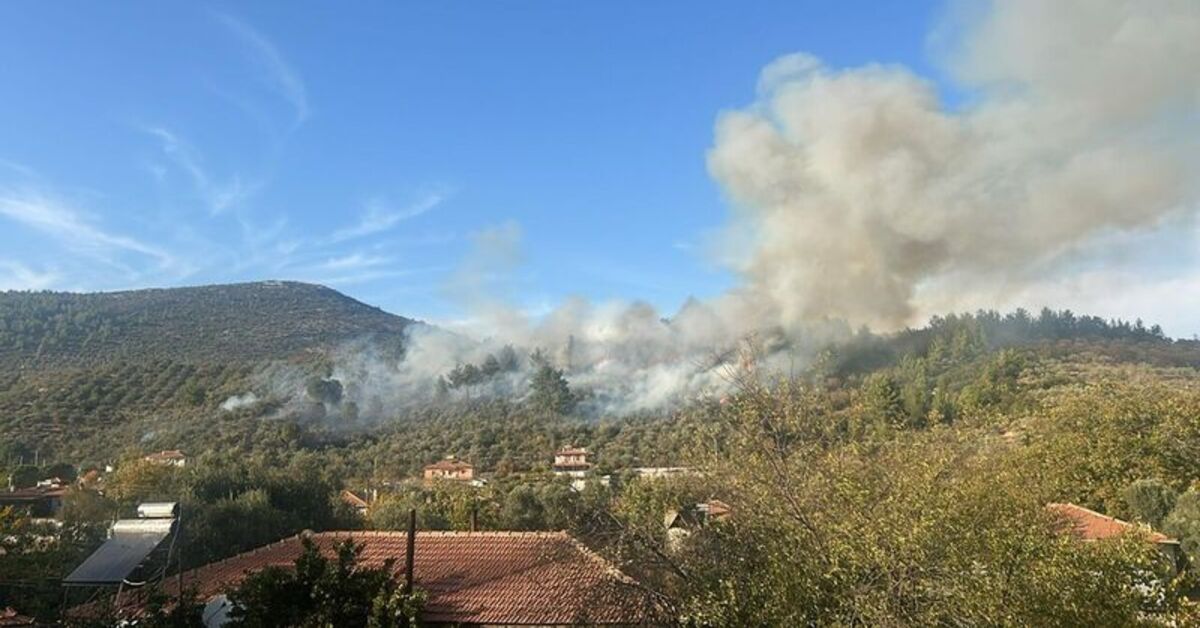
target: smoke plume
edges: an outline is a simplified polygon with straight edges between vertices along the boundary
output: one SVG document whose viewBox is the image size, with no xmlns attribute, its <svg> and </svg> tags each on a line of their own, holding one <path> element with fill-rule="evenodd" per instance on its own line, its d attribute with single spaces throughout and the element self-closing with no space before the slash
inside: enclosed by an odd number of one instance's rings
<svg viewBox="0 0 1200 628">
<path fill-rule="evenodd" d="M 962 15 L 943 32 L 948 70 L 964 95 L 962 105 L 946 106 L 935 85 L 902 67 L 880 65 L 834 70 L 804 53 L 779 58 L 762 72 L 758 100 L 749 107 L 720 115 L 708 166 L 734 206 L 733 227 L 751 243 L 737 258 L 736 269 L 746 281 L 739 294 L 786 328 L 822 316 L 889 329 L 916 321 L 926 301 L 948 302 L 946 295 L 973 293 L 978 286 L 1019 286 L 1032 277 L 1050 272 L 1071 252 L 1100 236 L 1153 228 L 1172 214 L 1196 211 L 1200 99 L 1200 4 L 1192 1 L 1005 0 Z"/>
<path fill-rule="evenodd" d="M 1017 292 L 1032 281 L 1063 272 L 1073 252 L 1125 235 L 1144 233 L 1197 210 L 1200 148 L 1200 5 L 1196 0 L 1006 0 L 986 5 L 969 5 L 935 34 L 950 81 L 942 87 L 895 64 L 833 69 L 803 52 L 781 57 L 762 70 L 755 102 L 719 115 L 707 165 L 732 206 L 726 238 L 741 286 L 714 300 L 691 300 L 667 318 L 643 302 L 596 304 L 573 298 L 547 316 L 529 316 L 506 302 L 503 274 L 519 262 L 520 229 L 514 224 L 483 232 L 448 290 L 474 314 L 452 332 L 422 326 L 411 329 L 405 360 L 390 365 L 359 349 L 340 358 L 335 376 L 356 383 L 346 395 L 363 407 L 427 400 L 438 392 L 433 383 L 460 364 L 480 364 L 510 343 L 522 357 L 519 365 L 469 387 L 465 394 L 518 396 L 528 389 L 530 351 L 542 349 L 576 389 L 587 390 L 586 411 L 615 414 L 655 410 L 728 388 L 739 341 L 754 336 L 766 368 L 802 368 L 814 349 L 862 324 L 884 331 L 917 322 L 921 316 L 967 303 L 971 295 Z"/>
</svg>

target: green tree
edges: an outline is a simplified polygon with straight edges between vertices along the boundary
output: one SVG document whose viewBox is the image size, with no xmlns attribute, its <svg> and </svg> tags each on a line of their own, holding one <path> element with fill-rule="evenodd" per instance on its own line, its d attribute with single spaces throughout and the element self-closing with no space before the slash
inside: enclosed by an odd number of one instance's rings
<svg viewBox="0 0 1200 628">
<path fill-rule="evenodd" d="M 1160 480 L 1154 478 L 1138 480 L 1132 483 L 1123 491 L 1122 496 L 1129 511 L 1134 519 L 1148 524 L 1155 528 L 1160 528 L 1164 520 L 1174 507 L 1177 497 L 1176 492 Z"/>
<path fill-rule="evenodd" d="M 1179 496 L 1174 507 L 1163 521 L 1163 529 L 1166 533 L 1174 536 L 1180 540 L 1182 548 L 1193 562 L 1200 561 L 1200 491 L 1189 490 Z"/>
<path fill-rule="evenodd" d="M 549 363 L 542 362 L 535 370 L 531 380 L 529 402 L 532 407 L 541 413 L 562 415 L 570 413 L 574 408 L 576 400 L 562 371 L 553 367 Z"/>
<path fill-rule="evenodd" d="M 10 472 L 9 480 L 13 487 L 18 488 L 26 488 L 35 486 L 41 477 L 41 471 L 38 467 L 31 465 L 19 465 Z"/>
<path fill-rule="evenodd" d="M 1180 597 L 1167 578 L 1167 566 L 1153 545 L 1136 535 L 1108 542 L 1083 543 L 1066 533 L 1045 508 L 1054 488 L 1043 483 L 1043 471 L 1003 448 L 979 448 L 976 434 L 960 435 L 945 431 L 903 431 L 887 442 L 868 447 L 829 431 L 830 412 L 816 404 L 791 401 L 819 395 L 784 384 L 774 390 L 752 386 L 697 423 L 697 467 L 703 468 L 710 492 L 732 506 L 732 515 L 719 523 L 694 530 L 681 552 L 671 558 L 661 580 L 643 579 L 680 600 L 680 615 L 698 625 L 968 625 L 1013 626 L 1142 625 L 1147 621 L 1173 622 L 1180 609 Z"/>
<path fill-rule="evenodd" d="M 341 382 L 337 379 L 313 378 L 306 383 L 306 391 L 307 395 L 311 401 L 331 405 L 336 405 L 341 402 L 343 395 L 343 387 Z"/>
<path fill-rule="evenodd" d="M 501 521 L 505 528 L 517 530 L 537 530 L 544 529 L 545 524 L 544 515 L 544 507 L 534 487 L 527 484 L 522 484 L 512 489 L 506 494 L 501 514 Z"/>
<path fill-rule="evenodd" d="M 409 626 L 418 623 L 422 594 L 404 595 L 393 578 L 392 559 L 370 568 L 359 564 L 362 547 L 346 539 L 335 548 L 335 561 L 328 560 L 310 539 L 304 538 L 302 554 L 296 560 L 294 569 L 290 570 L 272 566 L 249 576 L 228 595 L 232 605 L 229 625 L 259 628 L 324 628 L 330 626 L 388 628 L 401 625 L 402 620 L 411 620 Z"/>
<path fill-rule="evenodd" d="M 865 383 L 863 389 L 863 397 L 865 409 L 869 418 L 879 424 L 898 427 L 904 424 L 906 414 L 900 386 L 895 378 L 889 374 L 877 374 L 871 376 Z"/>
</svg>

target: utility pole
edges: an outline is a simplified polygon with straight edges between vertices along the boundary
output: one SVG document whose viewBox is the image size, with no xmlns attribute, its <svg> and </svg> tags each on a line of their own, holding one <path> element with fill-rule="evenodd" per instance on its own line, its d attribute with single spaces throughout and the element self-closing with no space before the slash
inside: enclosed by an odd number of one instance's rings
<svg viewBox="0 0 1200 628">
<path fill-rule="evenodd" d="M 416 525 L 416 509 L 414 508 L 409 511 L 409 523 L 407 535 L 405 582 L 403 591 L 403 595 L 406 601 L 411 599 L 414 587 L 414 569 Z M 401 618 L 401 626 L 404 628 L 409 628 L 409 620 L 406 612 Z"/>
</svg>

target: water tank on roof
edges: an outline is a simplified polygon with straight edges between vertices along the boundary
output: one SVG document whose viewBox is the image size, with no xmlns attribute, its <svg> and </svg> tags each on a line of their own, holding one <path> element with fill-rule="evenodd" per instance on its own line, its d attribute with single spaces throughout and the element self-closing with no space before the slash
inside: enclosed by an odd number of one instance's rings
<svg viewBox="0 0 1200 628">
<path fill-rule="evenodd" d="M 137 511 L 138 517 L 145 519 L 170 518 L 175 518 L 178 514 L 178 502 L 147 502 L 139 505 Z"/>
</svg>

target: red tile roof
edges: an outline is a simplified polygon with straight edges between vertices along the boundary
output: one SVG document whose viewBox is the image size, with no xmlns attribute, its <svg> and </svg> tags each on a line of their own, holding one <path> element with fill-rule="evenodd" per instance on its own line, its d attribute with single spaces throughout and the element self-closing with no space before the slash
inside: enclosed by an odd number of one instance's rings
<svg viewBox="0 0 1200 628">
<path fill-rule="evenodd" d="M 340 499 L 345 503 L 354 508 L 365 509 L 369 507 L 369 503 L 362 497 L 347 489 L 343 489 L 340 493 Z"/>
<path fill-rule="evenodd" d="M 421 616 L 429 623 L 518 625 L 623 624 L 646 623 L 656 616 L 653 597 L 617 569 L 564 532 L 419 532 L 415 544 L 415 586 L 430 595 Z M 300 535 L 184 573 L 185 589 L 195 586 L 202 601 L 236 586 L 246 574 L 271 566 L 291 567 L 303 548 Z M 364 546 L 359 564 L 378 567 L 391 558 L 398 580 L 403 578 L 407 535 L 403 532 L 354 531 L 317 533 L 310 536 L 322 551 L 332 557 L 337 544 L 348 538 Z M 168 590 L 173 594 L 175 579 L 168 579 Z"/>
<path fill-rule="evenodd" d="M 22 615 L 12 608 L 7 607 L 0 610 L 0 627 L 34 626 L 35 622 L 33 618 Z"/>
<path fill-rule="evenodd" d="M 472 465 L 468 463 L 455 460 L 450 460 L 442 460 L 424 467 L 425 470 L 434 470 L 459 471 L 473 469 Z"/>
<path fill-rule="evenodd" d="M 7 491 L 0 491 L 0 503 L 29 503 L 63 497 L 68 493 L 68 488 L 60 486 L 37 486 Z"/>
<path fill-rule="evenodd" d="M 1137 525 L 1114 518 L 1074 504 L 1066 503 L 1052 503 L 1047 505 L 1047 509 L 1057 514 L 1065 519 L 1067 524 L 1071 526 L 1071 532 L 1084 540 L 1097 540 L 1117 537 L 1131 530 L 1140 529 Z M 1154 543 L 1177 543 L 1178 541 L 1160 533 L 1151 531 L 1150 538 Z"/>
</svg>

